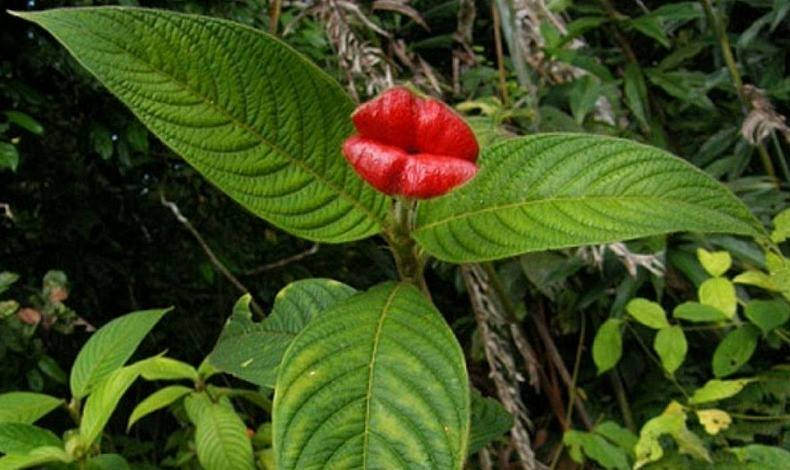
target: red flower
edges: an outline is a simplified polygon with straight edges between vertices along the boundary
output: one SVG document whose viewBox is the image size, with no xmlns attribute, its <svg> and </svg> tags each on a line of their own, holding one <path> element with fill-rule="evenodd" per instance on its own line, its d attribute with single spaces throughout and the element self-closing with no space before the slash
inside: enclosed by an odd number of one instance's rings
<svg viewBox="0 0 790 470">
<path fill-rule="evenodd" d="M 384 92 L 376 98 L 359 106 L 351 117 L 358 132 L 344 142 L 343 153 L 354 168 L 366 181 L 383 193 L 424 199 L 439 196 L 471 179 L 477 172 L 476 161 L 479 149 L 473 133 L 467 124 L 445 104 L 434 99 L 424 99 L 415 95 L 406 88 L 397 87 Z"/>
</svg>

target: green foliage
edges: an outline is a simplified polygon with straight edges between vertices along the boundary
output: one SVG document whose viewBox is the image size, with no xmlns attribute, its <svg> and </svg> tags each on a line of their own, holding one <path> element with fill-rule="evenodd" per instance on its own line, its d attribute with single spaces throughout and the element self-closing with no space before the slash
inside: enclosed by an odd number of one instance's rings
<svg viewBox="0 0 790 470">
<path fill-rule="evenodd" d="M 44 416 L 63 404 L 63 401 L 57 398 L 42 394 L 29 392 L 10 392 L 8 393 L 0 394 L 0 423 L 5 422 L 32 423 Z"/>
<path fill-rule="evenodd" d="M 47 446 L 62 446 L 61 440 L 50 431 L 28 424 L 17 422 L 5 422 L 0 424 L 0 453 L 11 454 L 26 454 L 38 447 Z"/>
<path fill-rule="evenodd" d="M 172 385 L 161 389 L 153 393 L 136 405 L 129 418 L 127 428 L 131 428 L 138 420 L 153 412 L 166 407 L 170 405 L 192 391 L 192 389 L 184 386 L 176 385 Z"/>
<path fill-rule="evenodd" d="M 592 354 L 595 363 L 600 374 L 610 369 L 616 365 L 622 354 L 622 320 L 614 318 L 610 318 L 604 322 L 598 330 L 593 341 Z"/>
<path fill-rule="evenodd" d="M 461 468 L 466 455 L 469 427 L 469 394 L 462 352 L 451 331 L 437 311 L 417 289 L 406 284 L 385 283 L 337 304 L 309 323 L 291 344 L 283 359 L 275 389 L 273 439 L 278 468 L 304 468 L 319 464 L 355 467 L 378 467 L 411 468 L 416 465 L 440 469 Z M 424 394 L 403 393 L 418 388 L 432 391 Z"/>
<path fill-rule="evenodd" d="M 501 437 L 505 433 L 513 427 L 513 418 L 498 401 L 488 397 L 483 397 L 477 389 L 472 389 L 470 397 L 470 429 L 468 449 L 467 451 L 469 455 L 473 455 L 492 441 Z"/>
<path fill-rule="evenodd" d="M 230 468 L 242 470 L 254 468 L 252 449 L 244 424 L 232 408 L 227 403 L 219 402 L 212 402 L 205 394 L 197 393 L 191 395 L 185 399 L 185 407 L 191 420 L 195 425 L 195 441 L 200 464 L 207 470 L 220 470 Z"/>
</svg>

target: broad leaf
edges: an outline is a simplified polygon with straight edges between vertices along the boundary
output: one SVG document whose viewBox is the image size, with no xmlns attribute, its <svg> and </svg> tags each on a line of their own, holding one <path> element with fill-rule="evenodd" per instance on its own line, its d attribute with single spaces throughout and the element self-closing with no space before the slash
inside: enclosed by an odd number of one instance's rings
<svg viewBox="0 0 790 470">
<path fill-rule="evenodd" d="M 603 468 L 608 469 L 628 470 L 630 466 L 628 462 L 627 454 L 625 450 L 610 443 L 600 435 L 588 432 L 584 432 L 573 430 L 569 430 L 564 433 L 563 438 L 563 444 L 570 448 L 570 454 L 577 463 L 583 463 L 582 453 L 595 461 Z"/>
<path fill-rule="evenodd" d="M 672 436 L 678 446 L 679 451 L 690 455 L 697 459 L 711 462 L 710 456 L 699 437 L 688 429 L 686 425 L 686 412 L 681 405 L 673 401 L 667 407 L 662 414 L 646 422 L 640 430 L 639 440 L 635 447 L 636 459 L 634 469 L 638 469 L 647 464 L 660 459 L 663 455 L 663 449 L 660 442 L 660 437 L 665 434 Z"/>
<path fill-rule="evenodd" d="M 25 454 L 10 454 L 0 457 L 0 470 L 14 470 L 34 467 L 53 462 L 61 462 L 68 463 L 73 460 L 62 448 L 51 446 L 43 446 L 36 448 Z"/>
<path fill-rule="evenodd" d="M 790 468 L 790 452 L 779 447 L 775 447 L 759 444 L 752 444 L 744 447 L 729 448 L 728 450 L 736 455 L 740 462 L 757 464 L 766 468 L 771 468 L 775 469 L 786 468 Z"/>
<path fill-rule="evenodd" d="M 746 378 L 747 379 L 727 380 L 723 380 L 713 379 L 709 381 L 702 387 L 694 391 L 693 395 L 689 400 L 689 404 L 698 404 L 725 399 L 735 395 L 741 391 L 747 385 L 756 379 Z"/>
<path fill-rule="evenodd" d="M 471 424 L 468 449 L 468 454 L 471 455 L 477 452 L 491 442 L 510 430 L 513 425 L 513 418 L 503 406 L 500 402 L 492 398 L 483 397 L 477 389 L 472 389 L 471 394 L 471 415 L 470 420 Z"/>
<path fill-rule="evenodd" d="M 721 311 L 730 319 L 734 317 L 737 309 L 737 299 L 734 284 L 726 278 L 716 277 L 704 281 L 700 286 L 698 290 L 699 299 L 701 304 L 713 307 Z"/>
<path fill-rule="evenodd" d="M 627 429 L 619 425 L 612 421 L 605 421 L 595 426 L 594 431 L 595 433 L 600 435 L 622 448 L 627 450 L 631 454 L 633 454 L 633 450 L 638 440 L 637 436 Z"/>
<path fill-rule="evenodd" d="M 363 238 L 377 233 L 388 201 L 358 178 L 340 153 L 342 141 L 353 132 L 350 117 L 354 104 L 335 80 L 295 51 L 273 37 L 252 28 L 219 19 L 156 10 L 111 7 L 57 9 L 34 13 L 15 13 L 46 28 L 113 93 L 130 108 L 152 132 L 234 200 L 275 225 L 298 236 L 319 241 L 340 242 Z"/>
<path fill-rule="evenodd" d="M 140 366 L 144 361 L 136 363 L 116 370 L 107 375 L 95 388 L 86 400 L 79 431 L 82 441 L 86 446 L 90 446 L 100 435 L 104 427 L 124 394 L 131 385 L 140 375 Z"/>
<path fill-rule="evenodd" d="M 601 325 L 598 330 L 593 341 L 592 352 L 593 359 L 600 374 L 610 369 L 616 365 L 622 354 L 622 335 L 621 331 L 622 319 L 610 318 Z"/>
<path fill-rule="evenodd" d="M 8 392 L 10 393 L 0 394 L 0 422 L 6 422 L 33 423 L 59 406 L 63 404 L 63 400 L 48 395 L 30 392 Z"/>
<path fill-rule="evenodd" d="M 246 428 L 241 419 L 231 407 L 221 402 L 211 402 L 205 394 L 197 393 L 185 398 L 185 405 L 188 415 L 195 425 L 195 444 L 200 465 L 207 470 L 223 470 L 227 469 L 250 470 L 254 469 L 252 444 L 246 433 Z"/>
<path fill-rule="evenodd" d="M 38 447 L 47 446 L 52 446 L 57 447 L 63 445 L 62 441 L 50 431 L 30 424 L 6 422 L 7 423 L 0 423 L 0 453 L 11 454 L 26 454 Z"/>
<path fill-rule="evenodd" d="M 243 296 L 234 307 L 233 313 L 227 322 L 215 347 L 209 357 L 209 362 L 221 370 L 258 385 L 273 387 L 276 379 L 277 369 L 288 345 L 313 317 L 356 292 L 353 288 L 339 282 L 328 279 L 309 279 L 294 282 L 282 289 L 275 298 L 275 303 L 269 316 L 261 322 L 253 322 L 249 306 L 250 296 Z"/>
<path fill-rule="evenodd" d="M 713 372 L 716 377 L 722 377 L 730 375 L 734 373 L 750 359 L 756 348 L 759 335 L 759 330 L 751 324 L 746 324 L 726 334 L 727 335 L 716 348 L 712 360 L 712 366 Z"/>
<path fill-rule="evenodd" d="M 181 361 L 166 357 L 155 357 L 145 361 L 140 367 L 140 373 L 143 378 L 147 380 L 187 380 L 196 381 L 198 378 L 198 373 L 196 369 L 190 365 Z"/>
<path fill-rule="evenodd" d="M 626 310 L 631 316 L 644 325 L 656 329 L 662 329 L 670 326 L 666 318 L 666 314 L 663 308 L 658 303 L 641 298 L 633 298 L 626 306 Z"/>
<path fill-rule="evenodd" d="M 163 388 L 151 394 L 137 405 L 132 412 L 128 421 L 127 429 L 134 425 L 137 421 L 149 414 L 160 409 L 168 406 L 187 394 L 194 390 L 184 386 L 175 385 Z"/>
<path fill-rule="evenodd" d="M 468 184 L 443 197 L 421 202 L 414 234 L 418 241 L 429 253 L 445 261 L 468 262 L 498 259 L 526 252 L 609 242 L 677 231 L 725 232 L 756 236 L 766 236 L 760 224 L 740 201 L 721 184 L 686 162 L 658 149 L 630 141 L 601 136 L 577 134 L 540 134 L 506 141 L 488 148 L 481 154 L 479 174 Z"/>
<path fill-rule="evenodd" d="M 722 251 L 710 252 L 702 248 L 697 248 L 697 257 L 704 268 L 711 276 L 716 277 L 722 276 L 731 266 L 732 262 L 731 255 L 726 251 Z"/>
<path fill-rule="evenodd" d="M 461 469 L 467 454 L 470 405 L 468 380 L 463 353 L 453 333 L 435 307 L 415 288 L 407 284 L 385 283 L 337 304 L 308 324 L 291 344 L 283 359 L 275 390 L 273 417 L 273 442 L 278 468 L 282 470 L 312 468 Z"/>
<path fill-rule="evenodd" d="M 694 322 L 715 322 L 727 320 L 728 318 L 726 314 L 720 310 L 711 306 L 689 301 L 678 305 L 673 311 L 673 315 L 675 318 L 682 319 Z"/>
<path fill-rule="evenodd" d="M 790 317 L 790 306 L 787 302 L 778 299 L 776 300 L 753 300 L 746 304 L 744 311 L 745 316 L 763 332 L 763 334 L 767 334 L 771 331 L 787 322 Z"/>
<path fill-rule="evenodd" d="M 654 348 L 658 355 L 664 368 L 670 375 L 674 373 L 683 362 L 685 358 L 688 348 L 686 339 L 681 326 L 671 326 L 662 329 L 657 332 L 654 342 Z"/>
<path fill-rule="evenodd" d="M 142 340 L 169 309 L 158 309 L 131 313 L 115 319 L 103 326 L 90 337 L 78 354 L 71 371 L 70 384 L 72 395 L 77 398 L 81 398 L 85 396 L 105 377 L 122 366 L 132 355 Z"/>
</svg>

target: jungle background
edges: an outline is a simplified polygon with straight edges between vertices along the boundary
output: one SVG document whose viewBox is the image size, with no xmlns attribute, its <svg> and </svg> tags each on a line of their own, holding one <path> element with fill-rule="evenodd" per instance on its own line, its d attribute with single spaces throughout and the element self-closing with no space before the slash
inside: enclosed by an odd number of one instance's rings
<svg viewBox="0 0 790 470">
<path fill-rule="evenodd" d="M 114 4 L 154 7 L 226 18 L 277 35 L 335 77 L 360 102 L 395 84 L 407 82 L 458 107 L 484 142 L 537 132 L 578 131 L 626 137 L 664 148 L 723 181 L 768 227 L 790 200 L 790 131 L 783 116 L 790 112 L 790 82 L 787 65 L 790 48 L 790 2 L 778 0 L 734 0 L 692 2 L 583 0 L 171 1 L 59 1 L 23 0 L 0 2 L 3 11 Z M 381 240 L 370 239 L 352 244 L 318 246 L 285 234 L 237 206 L 163 145 L 43 30 L 3 13 L 0 17 L 0 272 L 0 391 L 31 390 L 66 396 L 66 370 L 93 329 L 124 313 L 152 307 L 176 307 L 143 343 L 139 355 L 161 352 L 196 365 L 212 348 L 235 300 L 247 290 L 266 311 L 278 290 L 295 279 L 330 276 L 361 290 L 395 276 L 395 267 Z M 695 298 L 697 287 L 708 276 L 697 258 L 697 248 L 730 252 L 734 272 L 766 268 L 761 248 L 746 239 L 721 235 L 681 234 L 607 246 L 529 255 L 495 264 L 516 324 L 536 353 L 533 364 L 511 349 L 520 372 L 514 376 L 529 421 L 530 445 L 539 460 L 556 468 L 611 467 L 587 445 L 562 442 L 569 429 L 588 431 L 607 420 L 635 433 L 685 387 L 700 386 L 710 374 L 710 359 L 725 333 L 714 329 L 688 330 L 689 352 L 681 369 L 669 380 L 650 352 L 651 330 L 635 324 L 622 341 L 622 359 L 616 367 L 600 375 L 592 354 L 594 334 L 607 318 L 623 318 L 628 301 L 637 296 L 659 301 L 668 308 Z M 790 451 L 790 374 L 786 323 L 764 341 L 738 375 L 774 374 L 772 385 L 752 386 L 728 404 L 735 421 L 717 435 L 706 433 L 694 418 L 688 424 L 710 450 L 710 464 L 668 441 L 664 458 L 649 468 L 740 468 L 727 447 L 758 442 Z M 196 465 L 175 457 L 190 428 L 177 414 L 156 413 L 126 434 L 125 416 L 153 387 L 139 382 L 128 393 L 107 432 L 113 447 L 140 468 Z M 465 349 L 473 384 L 487 396 L 497 397 L 484 346 L 489 341 L 471 308 L 460 271 L 436 261 L 429 266 L 427 282 Z M 505 436 L 469 462 L 470 468 L 519 468 L 516 444 Z M 69 418 L 65 412 L 52 414 L 43 421 L 51 429 L 62 429 Z M 249 408 L 244 420 L 253 428 L 261 412 Z"/>
</svg>

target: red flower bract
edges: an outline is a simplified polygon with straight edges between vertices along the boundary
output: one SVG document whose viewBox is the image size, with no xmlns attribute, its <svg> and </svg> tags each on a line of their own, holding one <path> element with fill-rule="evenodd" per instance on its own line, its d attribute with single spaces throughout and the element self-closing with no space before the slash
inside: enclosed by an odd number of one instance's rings
<svg viewBox="0 0 790 470">
<path fill-rule="evenodd" d="M 439 196 L 471 179 L 477 172 L 476 161 L 479 149 L 473 133 L 467 124 L 446 105 L 437 100 L 418 97 L 406 88 L 397 87 L 388 90 L 374 99 L 359 106 L 351 117 L 359 134 L 350 137 L 344 142 L 343 153 L 354 168 L 366 181 L 383 193 L 424 199 Z"/>
</svg>

